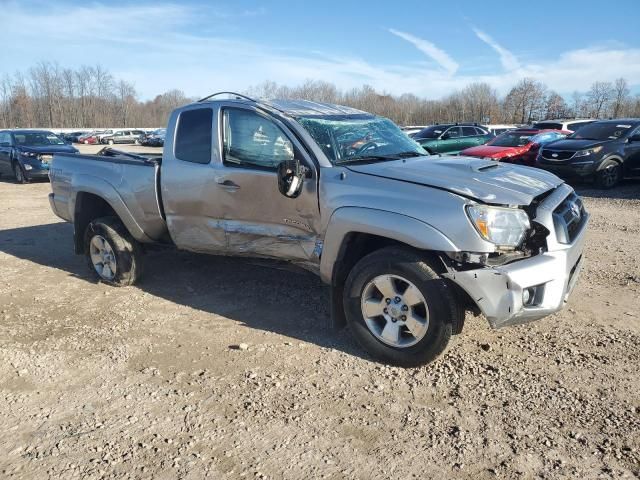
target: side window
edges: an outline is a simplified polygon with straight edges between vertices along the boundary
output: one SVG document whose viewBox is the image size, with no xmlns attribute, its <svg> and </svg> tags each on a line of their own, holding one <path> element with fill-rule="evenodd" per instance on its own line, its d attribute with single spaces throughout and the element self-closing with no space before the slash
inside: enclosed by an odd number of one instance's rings
<svg viewBox="0 0 640 480">
<path fill-rule="evenodd" d="M 462 128 L 462 136 L 465 137 L 474 136 L 478 135 L 478 134 L 475 128 L 471 126 L 465 126 L 463 127 Z"/>
<path fill-rule="evenodd" d="M 225 109 L 223 123 L 224 127 L 223 140 L 223 163 L 228 166 L 239 166 L 263 169 L 275 169 L 279 163 L 285 160 L 294 160 L 294 148 L 292 143 L 281 129 L 272 121 L 254 112 L 240 109 Z"/>
<path fill-rule="evenodd" d="M 567 125 L 567 130 L 574 132 L 587 125 L 593 122 L 576 122 Z"/>
<path fill-rule="evenodd" d="M 475 129 L 477 133 L 477 135 L 486 135 L 489 133 L 487 132 L 481 128 L 475 127 Z M 507 130 L 503 129 L 502 130 L 500 133 L 502 133 Z"/>
<path fill-rule="evenodd" d="M 461 136 L 460 127 L 452 127 L 447 130 L 446 135 L 445 135 L 447 139 L 451 139 L 458 138 Z"/>
<path fill-rule="evenodd" d="M 188 162 L 206 164 L 211 161 L 212 151 L 212 128 L 213 112 L 211 108 L 200 108 L 183 111 L 178 118 L 178 124 L 175 141 L 175 155 L 177 159 Z"/>
<path fill-rule="evenodd" d="M 9 133 L 5 132 L 0 132 L 0 144 L 10 144 L 10 137 Z"/>
</svg>

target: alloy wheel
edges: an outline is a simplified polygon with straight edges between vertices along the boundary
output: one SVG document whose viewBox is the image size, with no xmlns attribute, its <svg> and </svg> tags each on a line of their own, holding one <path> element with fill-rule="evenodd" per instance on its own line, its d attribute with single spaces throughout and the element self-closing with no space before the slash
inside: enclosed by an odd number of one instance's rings
<svg viewBox="0 0 640 480">
<path fill-rule="evenodd" d="M 415 345 L 425 336 L 429 325 L 429 310 L 424 296 L 421 292 L 412 282 L 398 275 L 381 275 L 374 278 L 365 285 L 361 299 L 361 311 L 366 324 L 370 332 L 380 341 L 390 346 L 398 348 L 405 348 Z"/>
<path fill-rule="evenodd" d="M 115 278 L 117 267 L 115 254 L 109 242 L 99 235 L 96 235 L 92 237 L 89 248 L 90 248 L 90 257 L 95 270 L 100 277 L 106 280 L 111 281 Z"/>
</svg>

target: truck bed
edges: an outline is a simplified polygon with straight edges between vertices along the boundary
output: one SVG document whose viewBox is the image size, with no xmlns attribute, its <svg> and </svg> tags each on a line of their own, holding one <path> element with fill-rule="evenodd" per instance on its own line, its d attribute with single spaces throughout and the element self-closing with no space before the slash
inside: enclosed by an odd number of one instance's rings
<svg viewBox="0 0 640 480">
<path fill-rule="evenodd" d="M 167 238 L 167 231 L 159 188 L 161 156 L 150 156 L 129 153 L 105 147 L 97 154 L 58 154 L 54 156 L 50 171 L 52 193 L 50 197 L 51 206 L 58 216 L 70 222 L 75 222 L 75 207 L 79 195 L 82 200 L 94 196 L 104 199 L 122 220 L 136 240 L 145 243 L 160 241 Z"/>
</svg>

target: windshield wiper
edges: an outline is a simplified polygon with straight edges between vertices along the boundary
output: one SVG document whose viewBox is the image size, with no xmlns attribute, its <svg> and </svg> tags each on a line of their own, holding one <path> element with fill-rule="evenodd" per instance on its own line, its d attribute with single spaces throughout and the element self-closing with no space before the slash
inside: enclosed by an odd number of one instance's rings
<svg viewBox="0 0 640 480">
<path fill-rule="evenodd" d="M 393 157 L 398 158 L 408 158 L 424 156 L 426 155 L 413 151 L 405 151 L 407 152 L 402 152 L 395 154 L 393 154 Z"/>
<path fill-rule="evenodd" d="M 380 155 L 370 155 L 372 156 L 353 157 L 355 158 L 341 160 L 334 164 L 339 165 L 351 164 L 372 162 L 381 161 L 390 161 L 397 160 L 399 158 L 387 155 L 386 156 Z"/>
</svg>

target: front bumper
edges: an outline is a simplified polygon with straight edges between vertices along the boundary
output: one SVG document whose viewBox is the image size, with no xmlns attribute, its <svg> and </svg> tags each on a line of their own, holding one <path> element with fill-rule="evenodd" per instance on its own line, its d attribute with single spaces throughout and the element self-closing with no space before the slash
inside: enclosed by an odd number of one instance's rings
<svg viewBox="0 0 640 480">
<path fill-rule="evenodd" d="M 600 162 L 593 160 L 577 161 L 569 163 L 558 163 L 546 162 L 538 160 L 535 165 L 537 167 L 550 172 L 562 178 L 568 179 L 583 178 L 590 177 L 595 173 Z"/>
<path fill-rule="evenodd" d="M 556 236 L 553 215 L 554 210 L 571 194 L 572 189 L 564 184 L 543 201 L 539 206 L 534 221 L 544 225 L 550 232 L 547 241 L 547 252 L 502 266 L 488 267 L 463 271 L 451 271 L 444 275 L 468 293 L 494 328 L 530 322 L 545 317 L 562 309 L 577 282 L 583 263 L 583 252 L 589 216 L 585 211 L 583 223 L 569 244 L 560 243 Z M 523 301 L 524 290 L 535 288 L 535 300 L 529 305 L 525 305 Z"/>
<path fill-rule="evenodd" d="M 49 165 L 43 164 L 38 164 L 34 162 L 23 162 L 22 166 L 24 171 L 26 175 L 29 179 L 41 179 L 48 178 L 49 172 Z"/>
</svg>

